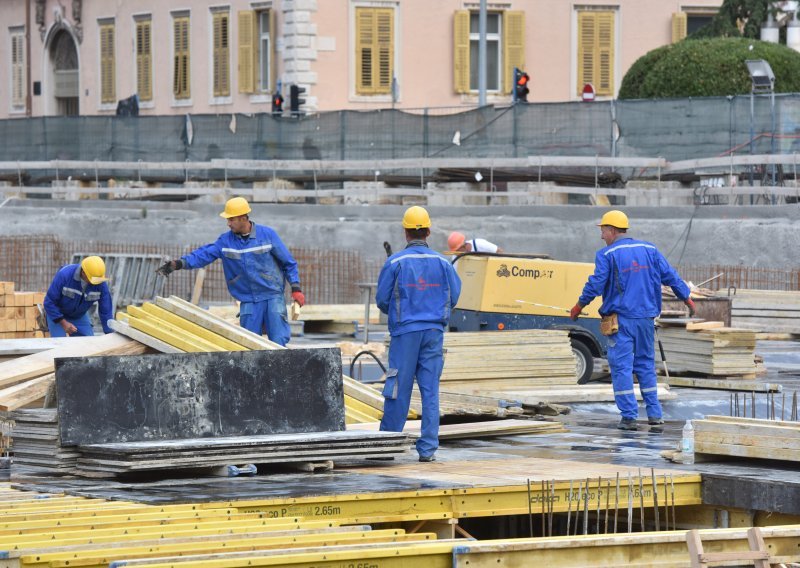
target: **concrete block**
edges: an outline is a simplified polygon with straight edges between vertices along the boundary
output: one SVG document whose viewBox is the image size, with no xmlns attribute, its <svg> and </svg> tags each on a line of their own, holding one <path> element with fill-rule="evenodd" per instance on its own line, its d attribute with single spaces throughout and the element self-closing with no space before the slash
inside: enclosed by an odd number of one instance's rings
<svg viewBox="0 0 800 568">
<path fill-rule="evenodd" d="M 285 12 L 284 22 L 287 24 L 294 23 L 311 23 L 311 12 L 307 10 L 293 10 Z"/>
<path fill-rule="evenodd" d="M 369 182 L 359 181 L 357 182 L 344 182 L 343 187 L 345 191 L 344 200 L 344 205 L 381 204 L 402 204 L 402 197 L 394 195 L 391 196 L 382 194 L 381 190 L 387 189 L 385 182 Z"/>
<path fill-rule="evenodd" d="M 284 27 L 284 32 L 285 36 L 294 35 L 317 36 L 317 28 L 316 24 L 306 23 L 295 23 L 293 24 L 286 24 Z"/>
<path fill-rule="evenodd" d="M 190 190 L 194 188 L 211 188 L 217 190 L 210 194 L 201 195 L 195 200 L 199 203 L 224 204 L 234 193 L 229 182 L 219 181 L 187 181 L 182 186 Z"/>
<path fill-rule="evenodd" d="M 78 180 L 51 180 L 51 186 L 54 190 L 52 194 L 52 199 L 57 200 L 68 200 L 72 201 L 80 199 L 80 184 Z"/>
<path fill-rule="evenodd" d="M 675 181 L 655 181 L 639 180 L 626 183 L 626 206 L 669 206 L 694 205 L 694 197 L 691 195 L 675 195 L 673 190 L 683 188 L 682 183 Z"/>
<path fill-rule="evenodd" d="M 568 204 L 568 194 L 556 184 L 551 182 L 508 182 L 507 187 L 509 193 L 514 193 L 525 192 L 525 195 L 509 195 L 502 192 L 490 194 L 490 203 L 494 205 L 564 205 Z"/>
<path fill-rule="evenodd" d="M 280 195 L 280 190 L 285 189 L 302 189 L 301 185 L 282 179 L 278 178 L 274 180 L 253 182 L 253 193 L 252 202 L 284 203 L 289 202 L 297 202 L 302 203 L 306 200 L 301 197 L 292 197 Z"/>
<path fill-rule="evenodd" d="M 314 39 L 312 36 L 302 35 L 294 35 L 286 38 L 284 44 L 286 48 L 296 48 L 294 47 L 304 48 L 313 47 Z"/>
<path fill-rule="evenodd" d="M 439 183 L 429 182 L 426 188 L 428 195 L 427 200 L 429 205 L 436 206 L 488 205 L 489 200 L 489 194 L 485 192 L 486 185 L 481 183 L 466 182 L 444 183 Z"/>
</svg>

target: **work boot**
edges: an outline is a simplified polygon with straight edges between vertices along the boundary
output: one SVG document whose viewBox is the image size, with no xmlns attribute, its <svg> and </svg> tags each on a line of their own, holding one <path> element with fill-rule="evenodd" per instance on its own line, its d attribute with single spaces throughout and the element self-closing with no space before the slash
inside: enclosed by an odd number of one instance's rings
<svg viewBox="0 0 800 568">
<path fill-rule="evenodd" d="M 617 428 L 621 430 L 637 430 L 638 428 L 637 424 L 636 419 L 628 418 L 622 418 L 618 424 Z"/>
<path fill-rule="evenodd" d="M 663 418 L 654 418 L 648 417 L 648 424 L 652 426 L 662 425 L 665 423 L 664 422 Z"/>
<path fill-rule="evenodd" d="M 420 455 L 419 458 L 419 462 L 423 462 L 427 463 L 428 462 L 432 462 L 436 461 L 435 455 L 431 454 L 433 455 L 425 456 Z"/>
</svg>

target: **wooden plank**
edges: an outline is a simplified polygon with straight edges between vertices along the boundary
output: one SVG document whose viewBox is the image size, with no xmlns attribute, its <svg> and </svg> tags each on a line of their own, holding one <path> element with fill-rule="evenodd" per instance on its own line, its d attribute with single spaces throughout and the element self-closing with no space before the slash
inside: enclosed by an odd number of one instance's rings
<svg viewBox="0 0 800 568">
<path fill-rule="evenodd" d="M 725 323 L 720 321 L 705 321 L 703 322 L 687 322 L 686 327 L 686 331 L 694 331 L 712 329 L 725 327 Z"/>
<path fill-rule="evenodd" d="M 146 333 L 131 327 L 128 323 L 120 320 L 108 320 L 109 327 L 115 331 L 152 348 L 157 351 L 164 353 L 183 353 L 184 351 L 178 348 L 156 338 Z"/>
<path fill-rule="evenodd" d="M 89 338 L 85 341 L 75 342 L 74 346 L 70 344 L 0 363 L 0 388 L 7 387 L 25 380 L 55 372 L 54 359 L 58 357 L 86 357 L 100 355 L 144 354 L 149 350 L 145 345 L 118 334 L 108 334 Z"/>
<path fill-rule="evenodd" d="M 707 389 L 736 391 L 757 392 L 782 392 L 783 388 L 780 384 L 765 383 L 760 381 L 755 381 L 735 379 L 684 377 L 671 375 L 668 379 L 664 378 L 664 382 L 671 386 Z"/>
<path fill-rule="evenodd" d="M 50 387 L 54 384 L 55 378 L 55 374 L 49 374 L 30 380 L 28 380 L 0 391 L 0 411 L 12 411 L 45 397 Z"/>
</svg>

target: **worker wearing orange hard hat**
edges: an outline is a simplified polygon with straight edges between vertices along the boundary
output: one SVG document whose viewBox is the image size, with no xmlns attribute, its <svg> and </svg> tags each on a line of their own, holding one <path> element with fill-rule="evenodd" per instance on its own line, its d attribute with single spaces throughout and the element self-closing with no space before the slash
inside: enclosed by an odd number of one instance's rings
<svg viewBox="0 0 800 568">
<path fill-rule="evenodd" d="M 65 265 L 57 272 L 48 290 L 44 300 L 44 309 L 51 337 L 82 336 L 93 336 L 94 332 L 88 311 L 97 304 L 102 328 L 105 333 L 113 333 L 107 322 L 114 318 L 113 302 L 107 283 L 105 262 L 98 256 L 88 256 L 79 263 Z"/>
<path fill-rule="evenodd" d="M 252 208 L 244 197 L 235 197 L 228 200 L 220 216 L 226 219 L 230 230 L 222 235 L 213 243 L 208 244 L 176 260 L 168 261 L 156 271 L 165 276 L 176 270 L 202 268 L 221 258 L 229 293 L 240 302 L 240 326 L 260 335 L 265 332 L 271 341 L 285 346 L 290 338 L 290 330 L 284 293 L 286 282 L 290 283 L 292 300 L 302 307 L 305 303 L 305 297 L 301 289 L 297 263 L 274 229 L 253 222 L 248 218 Z"/>
<path fill-rule="evenodd" d="M 459 253 L 468 252 L 501 253 L 504 252 L 500 247 L 484 239 L 476 238 L 468 240 L 463 233 L 453 231 L 448 238 L 448 247 L 451 252 Z"/>
</svg>

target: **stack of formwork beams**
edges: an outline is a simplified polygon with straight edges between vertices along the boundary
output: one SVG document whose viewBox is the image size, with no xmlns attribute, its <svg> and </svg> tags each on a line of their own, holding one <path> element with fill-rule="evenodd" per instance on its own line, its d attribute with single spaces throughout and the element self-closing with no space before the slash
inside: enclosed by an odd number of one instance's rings
<svg viewBox="0 0 800 568">
<path fill-rule="evenodd" d="M 715 416 L 707 416 L 704 420 L 693 420 L 695 452 L 705 454 L 800 462 L 800 423 L 796 422 L 735 417 Z"/>
<path fill-rule="evenodd" d="M 754 330 L 724 327 L 717 327 L 709 329 L 688 330 L 684 325 L 664 328 L 659 332 L 670 371 L 689 371 L 714 376 L 738 376 L 754 378 L 756 373 L 755 354 L 756 336 Z"/>
</svg>

